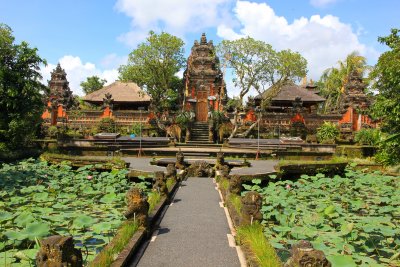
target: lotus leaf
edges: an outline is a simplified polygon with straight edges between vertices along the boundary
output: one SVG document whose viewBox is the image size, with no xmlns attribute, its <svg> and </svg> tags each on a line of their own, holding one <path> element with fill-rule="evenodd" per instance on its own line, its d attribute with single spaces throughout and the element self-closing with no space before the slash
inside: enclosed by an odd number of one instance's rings
<svg viewBox="0 0 400 267">
<path fill-rule="evenodd" d="M 49 235 L 50 231 L 50 228 L 48 224 L 41 222 L 34 222 L 29 224 L 28 224 L 24 230 L 22 231 L 27 237 L 28 238 L 33 241 L 37 238 L 45 237 L 45 236 Z"/>
<path fill-rule="evenodd" d="M 105 195 L 100 199 L 100 202 L 108 204 L 113 202 L 117 200 L 117 195 L 114 193 L 109 193 Z"/>
<path fill-rule="evenodd" d="M 357 266 L 351 256 L 347 255 L 330 255 L 332 256 L 327 256 L 327 259 L 331 262 L 332 266 L 333 267 L 355 267 Z"/>
<path fill-rule="evenodd" d="M 95 221 L 93 218 L 87 215 L 81 215 L 74 219 L 73 224 L 76 228 L 85 228 L 92 225 Z"/>
<path fill-rule="evenodd" d="M 7 221 L 13 218 L 12 214 L 8 212 L 4 211 L 0 211 L 0 223 L 6 222 Z"/>
<path fill-rule="evenodd" d="M 30 212 L 26 211 L 19 214 L 14 220 L 14 224 L 15 222 L 17 226 L 22 227 L 23 227 L 32 222 L 36 219 L 35 218 L 33 214 Z"/>
</svg>

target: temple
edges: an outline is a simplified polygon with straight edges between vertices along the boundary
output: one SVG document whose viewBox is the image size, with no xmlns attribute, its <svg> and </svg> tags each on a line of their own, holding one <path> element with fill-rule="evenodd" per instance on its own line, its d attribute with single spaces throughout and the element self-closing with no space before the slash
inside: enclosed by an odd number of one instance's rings
<svg viewBox="0 0 400 267">
<path fill-rule="evenodd" d="M 347 83 L 346 83 L 343 94 L 341 95 L 339 111 L 342 115 L 342 116 L 339 122 L 341 134 L 345 139 L 349 139 L 354 131 L 357 131 L 363 128 L 367 128 L 376 127 L 376 123 L 372 121 L 372 120 L 368 115 L 364 114 L 366 110 L 370 107 L 371 103 L 371 99 L 365 94 L 364 90 L 366 86 L 362 79 L 362 75 L 355 70 L 350 73 Z"/>
<path fill-rule="evenodd" d="M 196 115 L 196 121 L 201 122 L 207 121 L 207 115 L 209 110 L 221 110 L 227 99 L 226 88 L 222 72 L 219 68 L 219 59 L 216 55 L 215 48 L 212 41 L 207 41 L 206 36 L 203 32 L 199 43 L 196 39 L 191 50 L 191 53 L 187 61 L 187 68 L 184 73 L 185 88 L 183 93 L 182 91 L 180 97 L 186 111 L 193 110 Z"/>
<path fill-rule="evenodd" d="M 67 110 L 71 109 L 74 103 L 72 92 L 69 87 L 69 83 L 67 79 L 65 70 L 61 68 L 59 62 L 57 66 L 51 73 L 51 79 L 48 83 L 49 91 L 48 95 L 45 96 L 46 109 L 42 115 L 42 118 L 46 124 L 57 125 L 57 123 L 65 122 L 67 118 Z"/>
</svg>

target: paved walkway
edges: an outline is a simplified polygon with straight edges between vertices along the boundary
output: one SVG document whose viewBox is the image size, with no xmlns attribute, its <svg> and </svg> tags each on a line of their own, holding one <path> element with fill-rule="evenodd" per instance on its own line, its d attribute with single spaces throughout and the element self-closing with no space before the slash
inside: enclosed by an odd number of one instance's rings
<svg viewBox="0 0 400 267">
<path fill-rule="evenodd" d="M 275 173 L 276 171 L 273 167 L 278 164 L 279 161 L 275 160 L 249 160 L 249 161 L 251 165 L 250 167 L 237 168 L 233 168 L 229 174 L 233 175 L 235 174 L 244 176 L 249 175 L 264 175 L 270 173 Z"/>
<path fill-rule="evenodd" d="M 220 198 L 212 179 L 208 178 L 191 178 L 183 182 L 182 186 L 178 191 L 173 201 L 161 222 L 159 230 L 155 232 L 149 244 L 137 266 L 151 267 L 155 266 L 166 267 L 172 266 L 177 267 L 183 266 L 200 267 L 208 266 L 219 267 L 231 267 L 240 266 L 239 259 L 235 248 L 229 246 L 228 235 L 230 232 L 224 210 L 219 204 Z"/>
</svg>

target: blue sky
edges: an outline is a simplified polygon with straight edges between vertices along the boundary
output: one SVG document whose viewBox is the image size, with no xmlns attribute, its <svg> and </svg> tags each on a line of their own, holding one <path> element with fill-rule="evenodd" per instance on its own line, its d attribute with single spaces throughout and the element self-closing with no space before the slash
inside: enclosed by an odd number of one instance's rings
<svg viewBox="0 0 400 267">
<path fill-rule="evenodd" d="M 39 54 L 47 60 L 49 65 L 41 69 L 45 80 L 49 79 L 51 71 L 59 61 L 67 72 L 71 88 L 76 94 L 81 94 L 79 83 L 92 75 L 98 75 L 112 82 L 118 77 L 117 66 L 126 62 L 127 55 L 145 38 L 149 30 L 159 31 L 163 30 L 181 37 L 186 43 L 186 53 L 189 53 L 194 40 L 199 38 L 202 32 L 206 32 L 209 39 L 213 39 L 215 44 L 224 39 L 232 39 L 248 36 L 268 42 L 277 50 L 290 48 L 301 53 L 308 61 L 309 77 L 317 80 L 323 70 L 334 65 L 339 60 L 344 59 L 346 55 L 355 50 L 367 57 L 369 64 L 375 64 L 378 57 L 386 48 L 377 42 L 377 37 L 388 35 L 391 28 L 400 28 L 400 0 L 268 0 L 261 1 L 209 0 L 107 0 L 103 1 L 87 0 L 54 1 L 44 0 L 0 0 L 0 22 L 7 24 L 11 27 L 18 42 L 25 40 L 32 46 L 39 48 Z M 235 89 L 231 89 L 231 94 L 235 94 Z"/>
</svg>

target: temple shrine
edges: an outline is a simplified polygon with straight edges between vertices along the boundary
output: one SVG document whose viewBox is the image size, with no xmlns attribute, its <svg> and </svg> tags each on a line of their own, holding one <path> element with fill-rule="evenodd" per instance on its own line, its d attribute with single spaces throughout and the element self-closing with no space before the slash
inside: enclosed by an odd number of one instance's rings
<svg viewBox="0 0 400 267">
<path fill-rule="evenodd" d="M 185 89 L 180 96 L 186 111 L 194 111 L 196 115 L 195 117 L 197 122 L 203 122 L 207 121 L 207 115 L 210 110 L 220 111 L 227 100 L 226 86 L 223 78 L 223 74 L 219 67 L 219 59 L 216 55 L 215 48 L 211 40 L 207 42 L 206 36 L 203 32 L 199 43 L 196 39 L 189 55 L 187 62 L 187 67 L 184 74 Z"/>
<path fill-rule="evenodd" d="M 74 103 L 72 92 L 69 87 L 69 83 L 67 79 L 65 70 L 61 68 L 59 63 L 56 68 L 51 73 L 51 79 L 48 84 L 49 90 L 48 94 L 45 98 L 46 105 L 46 109 L 42 115 L 42 118 L 46 124 L 57 125 L 57 123 L 66 122 L 67 116 L 67 110 L 71 109 Z"/>
</svg>

